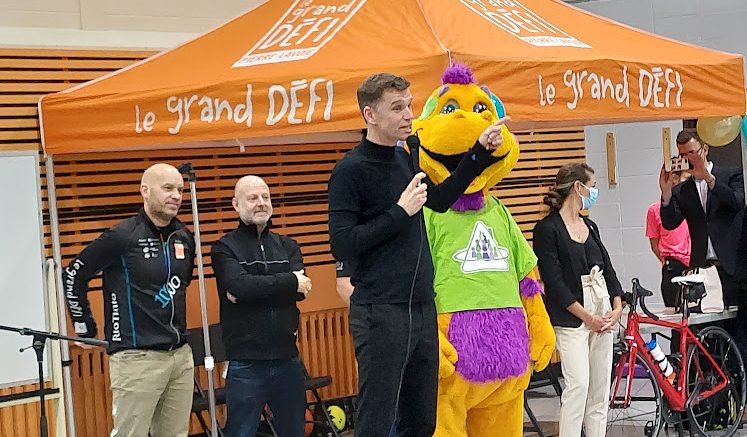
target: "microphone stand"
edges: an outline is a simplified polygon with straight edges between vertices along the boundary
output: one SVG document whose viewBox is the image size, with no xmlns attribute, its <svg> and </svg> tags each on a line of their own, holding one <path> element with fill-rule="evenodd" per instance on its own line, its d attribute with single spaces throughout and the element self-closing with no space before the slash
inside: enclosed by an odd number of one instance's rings
<svg viewBox="0 0 747 437">
<path fill-rule="evenodd" d="M 32 337 L 32 345 L 18 350 L 22 352 L 28 349 L 33 348 L 36 353 L 39 379 L 40 417 L 39 421 L 40 437 L 48 437 L 48 424 L 46 414 L 44 379 L 44 369 L 43 362 L 44 350 L 47 339 L 56 340 L 72 341 L 106 348 L 109 342 L 93 338 L 81 338 L 68 336 L 53 332 L 38 331 L 26 328 L 19 328 L 0 325 L 0 330 L 9 331 Z"/>
<path fill-rule="evenodd" d="M 198 213 L 198 207 L 196 185 L 196 177 L 194 169 L 191 163 L 184 163 L 178 167 L 178 171 L 182 174 L 186 175 L 190 186 L 190 193 L 193 221 L 195 244 L 198 272 L 198 282 L 200 298 L 204 347 L 205 351 L 204 366 L 207 372 L 208 382 L 208 400 L 211 419 L 211 427 L 210 431 L 211 437 L 216 437 L 218 428 L 217 424 L 215 391 L 213 375 L 214 369 L 214 357 L 212 356 L 208 322 L 203 262 L 201 244 L 201 237 Z"/>
</svg>

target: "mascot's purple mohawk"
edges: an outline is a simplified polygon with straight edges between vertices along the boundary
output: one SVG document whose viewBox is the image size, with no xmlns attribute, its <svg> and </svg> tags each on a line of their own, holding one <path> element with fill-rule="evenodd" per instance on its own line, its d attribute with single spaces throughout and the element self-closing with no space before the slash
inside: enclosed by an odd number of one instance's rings
<svg viewBox="0 0 747 437">
<path fill-rule="evenodd" d="M 475 83 L 473 73 L 469 66 L 459 63 L 454 63 L 447 69 L 445 71 L 442 76 L 442 84 L 462 84 L 466 85 Z"/>
</svg>

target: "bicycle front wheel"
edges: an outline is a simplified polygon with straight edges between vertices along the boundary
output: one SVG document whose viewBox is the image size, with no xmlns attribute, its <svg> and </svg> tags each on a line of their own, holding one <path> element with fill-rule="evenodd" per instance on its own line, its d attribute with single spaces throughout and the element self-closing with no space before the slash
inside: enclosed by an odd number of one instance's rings
<svg viewBox="0 0 747 437">
<path fill-rule="evenodd" d="M 638 352 L 636 355 L 631 368 L 630 364 L 630 352 L 622 353 L 614 367 L 610 399 L 611 405 L 608 414 L 606 437 L 620 437 L 634 435 L 643 435 L 649 437 L 657 437 L 663 425 L 663 402 L 661 390 L 657 383 L 652 369 Z M 630 385 L 630 403 L 626 408 L 624 404 L 628 385 Z M 614 391 L 617 384 L 617 392 Z"/>
<path fill-rule="evenodd" d="M 699 340 L 728 380 L 727 386 L 705 399 L 700 399 L 700 394 L 712 389 L 722 382 L 723 378 L 702 350 L 692 345 L 688 350 L 686 379 L 688 396 L 694 399 L 688 409 L 691 435 L 710 437 L 731 437 L 737 432 L 744 412 L 745 400 L 745 369 L 739 349 L 731 336 L 722 328 L 711 326 L 700 331 L 698 335 Z"/>
</svg>

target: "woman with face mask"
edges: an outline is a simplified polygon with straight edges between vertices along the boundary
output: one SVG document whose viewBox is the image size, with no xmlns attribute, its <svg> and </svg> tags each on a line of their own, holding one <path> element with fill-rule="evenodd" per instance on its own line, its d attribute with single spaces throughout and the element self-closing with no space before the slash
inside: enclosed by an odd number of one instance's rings
<svg viewBox="0 0 747 437">
<path fill-rule="evenodd" d="M 580 214 L 582 210 L 591 208 L 597 201 L 598 193 L 593 169 L 584 163 L 571 163 L 562 167 L 556 177 L 555 185 L 543 201 L 551 208 L 549 214 L 534 227 L 534 250 L 537 256 L 541 278 L 545 287 L 545 304 L 556 334 L 556 342 L 566 386 L 561 398 L 560 427 L 559 437 L 578 437 L 583 429 L 587 437 L 604 437 L 606 426 L 613 348 L 613 332 L 619 321 L 622 309 L 621 297 L 622 289 L 595 223 Z"/>
</svg>

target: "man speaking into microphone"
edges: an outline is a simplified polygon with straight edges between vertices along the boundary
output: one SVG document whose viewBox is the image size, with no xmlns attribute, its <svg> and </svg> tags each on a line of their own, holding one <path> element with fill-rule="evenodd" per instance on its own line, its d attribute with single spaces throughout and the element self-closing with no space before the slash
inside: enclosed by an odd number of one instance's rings
<svg viewBox="0 0 747 437">
<path fill-rule="evenodd" d="M 390 435 L 430 437 L 435 431 L 438 371 L 438 337 L 433 285 L 433 266 L 421 210 L 424 205 L 438 212 L 444 212 L 452 205 L 488 163 L 490 154 L 502 144 L 501 129 L 504 118 L 485 130 L 448 179 L 436 186 L 417 166 L 417 148 L 411 156 L 396 144 L 406 139 L 411 149 L 420 143 L 412 134 L 412 97 L 407 79 L 386 73 L 379 73 L 367 78 L 357 90 L 358 103 L 367 127 L 365 138 L 336 164 L 329 182 L 329 229 L 332 252 L 336 258 L 355 263 L 352 281 L 355 290 L 351 298 L 350 323 L 358 366 L 359 386 L 356 437 L 386 437 Z"/>
</svg>

